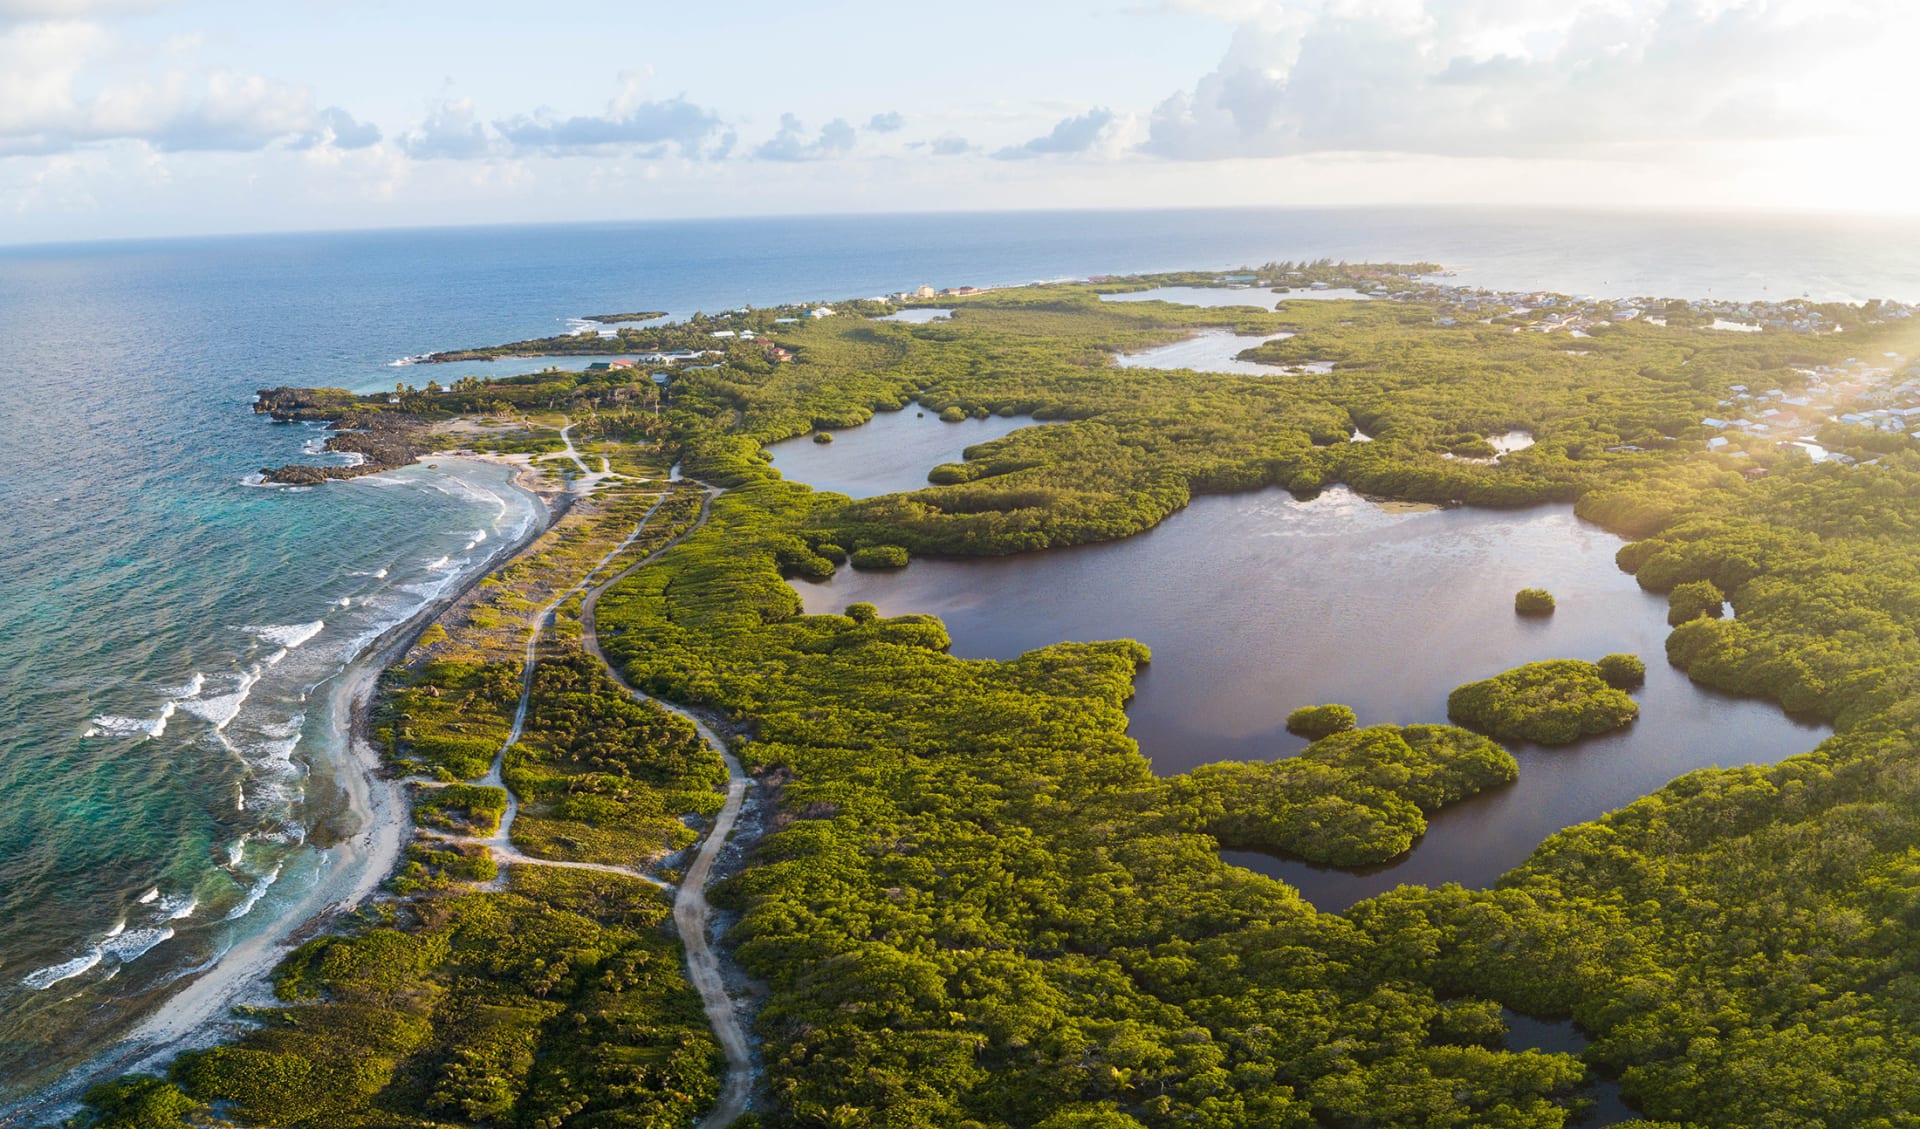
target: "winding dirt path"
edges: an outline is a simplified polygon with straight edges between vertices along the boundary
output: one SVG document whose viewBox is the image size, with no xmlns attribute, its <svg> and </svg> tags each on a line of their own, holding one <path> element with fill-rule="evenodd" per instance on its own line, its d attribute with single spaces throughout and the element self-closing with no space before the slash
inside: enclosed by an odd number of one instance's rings
<svg viewBox="0 0 1920 1129">
<path fill-rule="evenodd" d="M 609 587 L 650 563 L 706 524 L 719 489 L 707 487 L 697 519 L 685 530 L 649 555 L 595 584 L 598 573 L 641 536 L 664 501 L 665 495 L 644 513 L 632 534 L 589 569 L 580 580 L 530 617 L 520 695 L 508 736 L 479 784 L 503 788 L 507 804 L 496 831 L 491 836 L 453 836 L 427 831 L 430 837 L 446 841 L 486 845 L 500 862 L 592 870 L 638 878 L 674 892 L 673 918 L 686 954 L 688 977 L 701 996 L 703 1007 L 728 1064 L 719 1101 L 701 1122 L 702 1129 L 722 1129 L 747 1110 L 751 1100 L 752 1058 L 745 1024 L 726 987 L 718 955 L 709 936 L 713 909 L 705 893 L 719 856 L 739 816 L 746 795 L 747 777 L 725 742 L 702 719 L 678 705 L 656 699 L 633 687 L 606 657 L 598 642 L 596 617 L 599 598 Z M 634 867 L 528 857 L 510 841 L 518 800 L 504 782 L 504 757 L 523 735 L 537 666 L 539 641 L 558 608 L 584 590 L 581 612 L 582 644 L 628 694 L 690 721 L 704 742 L 720 753 L 729 775 L 724 803 L 691 859 L 677 888 Z"/>
<path fill-rule="evenodd" d="M 563 455 L 574 463 L 580 475 L 567 486 L 568 492 L 578 497 L 590 496 L 604 481 L 614 476 L 608 457 L 604 455 L 600 456 L 602 467 L 598 472 L 591 470 L 574 445 L 570 435 L 574 422 L 569 418 L 559 433 L 564 445 Z"/>
<path fill-rule="evenodd" d="M 582 645 L 604 665 L 612 678 L 637 700 L 648 701 L 689 721 L 707 743 L 721 754 L 729 775 L 724 803 L 687 867 L 676 894 L 672 913 L 686 953 L 689 979 L 699 992 L 709 1021 L 727 1061 L 727 1073 L 719 1100 L 701 1123 L 701 1129 L 722 1129 L 749 1109 L 753 1067 L 746 1026 L 727 989 L 718 954 L 709 935 L 713 910 L 705 892 L 718 858 L 736 822 L 746 796 L 747 777 L 726 743 L 699 717 L 678 705 L 656 699 L 630 685 L 618 668 L 608 661 L 597 640 L 597 601 L 606 590 L 704 526 L 719 490 L 708 486 L 697 521 L 661 549 L 588 590 L 581 607 Z"/>
</svg>

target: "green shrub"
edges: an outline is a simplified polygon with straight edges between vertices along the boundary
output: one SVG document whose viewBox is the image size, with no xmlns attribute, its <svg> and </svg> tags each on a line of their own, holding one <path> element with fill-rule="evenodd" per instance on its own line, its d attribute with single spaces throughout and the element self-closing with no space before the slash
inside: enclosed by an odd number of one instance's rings
<svg viewBox="0 0 1920 1129">
<path fill-rule="evenodd" d="M 909 553 L 905 548 L 895 545 L 876 545 L 864 547 L 853 552 L 849 558 L 853 566 L 860 569 L 892 569 L 905 567 L 909 562 Z"/>
<path fill-rule="evenodd" d="M 1197 768 L 1184 779 L 1205 830 L 1227 847 L 1285 855 L 1324 865 L 1353 866 L 1383 862 L 1407 851 L 1426 828 L 1425 814 L 1490 787 L 1517 779 L 1518 768 L 1511 756 L 1493 741 L 1464 729 L 1430 725 L 1401 727 L 1386 725 L 1336 733 L 1309 746 L 1298 755 L 1271 762 L 1229 762 Z"/>
<path fill-rule="evenodd" d="M 1597 665 L 1603 679 L 1615 689 L 1626 690 L 1641 686 L 1645 681 L 1646 669 L 1642 660 L 1635 655 L 1617 653 L 1604 656 Z"/>
<path fill-rule="evenodd" d="M 409 751 L 415 758 L 445 767 L 457 778 L 472 778 L 486 773 L 501 743 L 490 737 L 470 737 L 450 735 L 430 735 L 420 734 L 413 737 Z"/>
<path fill-rule="evenodd" d="M 834 437 L 831 433 L 822 431 L 814 434 L 812 441 L 817 444 L 830 444 L 834 441 Z"/>
<path fill-rule="evenodd" d="M 1142 1122 L 1115 1107 L 1108 1105 L 1067 1110 L 1056 1113 L 1039 1123 L 1036 1129 L 1144 1129 Z"/>
<path fill-rule="evenodd" d="M 1459 458 L 1492 458 L 1498 453 L 1491 443 L 1481 436 L 1465 433 L 1449 436 L 1440 443 L 1447 452 Z"/>
<path fill-rule="evenodd" d="M 1292 711 L 1286 719 L 1285 726 L 1288 732 L 1312 741 L 1316 741 L 1355 728 L 1358 717 L 1350 707 L 1338 704 L 1326 704 L 1299 708 Z"/>
<path fill-rule="evenodd" d="M 222 1103 L 238 1123 L 305 1129 L 368 1129 L 403 1126 L 582 1124 L 648 1126 L 692 1124 L 717 1094 L 722 1063 L 694 991 L 681 974 L 681 949 L 665 928 L 671 900 L 635 878 L 531 866 L 515 868 L 508 891 L 438 897 L 409 933 L 379 928 L 309 941 L 287 959 L 275 980 L 282 1004 L 255 1010 L 258 1023 L 229 1045 L 184 1054 L 171 1070 L 172 1080 L 193 1100 Z M 174 1122 L 121 1121 L 125 1129 L 178 1129 Z"/>
<path fill-rule="evenodd" d="M 1431 1022 L 1430 1029 L 1437 1040 L 1449 1045 L 1476 1046 L 1494 1050 L 1501 1049 L 1506 1043 L 1507 1026 L 1499 1005 L 1489 1000 L 1461 999 L 1442 1004 L 1439 1012 Z"/>
<path fill-rule="evenodd" d="M 199 1104 L 172 1084 L 156 1077 L 135 1074 L 91 1087 L 82 1098 L 88 1108 L 76 1124 L 87 1129 L 181 1129 L 188 1124 L 185 1117 L 199 1108 Z"/>
<path fill-rule="evenodd" d="M 505 788 L 457 783 L 438 787 L 423 787 L 414 789 L 413 806 L 415 821 L 424 826 L 455 832 L 490 835 L 496 831 L 508 803 Z"/>
<path fill-rule="evenodd" d="M 1527 588 L 1515 593 L 1515 613 L 1525 616 L 1540 616 L 1551 615 L 1556 607 L 1556 600 L 1548 590 L 1537 588 Z"/>
<path fill-rule="evenodd" d="M 859 623 L 871 623 L 878 619 L 878 609 L 874 604 L 866 602 L 857 602 L 849 605 L 844 611 L 847 616 Z"/>
<path fill-rule="evenodd" d="M 968 413 L 961 407 L 956 405 L 948 407 L 941 411 L 939 418 L 945 422 L 960 422 L 968 418 Z"/>
<path fill-rule="evenodd" d="M 1632 698 L 1607 683 L 1596 664 L 1573 660 L 1554 660 L 1527 664 L 1492 678 L 1463 685 L 1448 695 L 1449 719 L 1502 740 L 1523 740 L 1545 745 L 1562 745 L 1623 726 L 1638 717 L 1639 708 Z"/>
<path fill-rule="evenodd" d="M 1694 619 L 1704 617 L 1717 619 L 1724 615 L 1724 596 L 1721 591 L 1712 581 L 1698 580 L 1677 584 L 1670 591 L 1668 621 L 1671 626 L 1676 626 Z"/>
<path fill-rule="evenodd" d="M 785 571 L 787 575 L 815 581 L 823 581 L 831 578 L 836 570 L 835 563 L 830 559 L 823 556 L 807 555 L 794 557 L 785 563 Z"/>
</svg>

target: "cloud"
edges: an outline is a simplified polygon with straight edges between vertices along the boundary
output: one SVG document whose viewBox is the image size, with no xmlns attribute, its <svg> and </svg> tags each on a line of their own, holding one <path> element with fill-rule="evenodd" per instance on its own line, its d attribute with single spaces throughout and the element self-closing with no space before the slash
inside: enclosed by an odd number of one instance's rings
<svg viewBox="0 0 1920 1129">
<path fill-rule="evenodd" d="M 410 157 L 422 160 L 449 159 L 463 160 L 484 157 L 493 151 L 493 143 L 484 126 L 478 121 L 472 98 L 450 98 L 438 105 L 421 124 L 397 138 L 401 149 Z"/>
<path fill-rule="evenodd" d="M 930 152 L 936 156 L 950 156 L 963 155 L 974 151 L 974 147 L 964 137 L 948 134 L 935 139 L 929 143 Z"/>
<path fill-rule="evenodd" d="M 870 132 L 887 134 L 900 131 L 905 125 L 905 119 L 903 115 L 897 112 L 877 113 L 871 117 L 866 127 Z"/>
<path fill-rule="evenodd" d="M 718 113 L 679 97 L 667 100 L 641 102 L 612 108 L 604 115 L 560 118 L 550 115 L 523 116 L 493 123 L 501 135 L 517 149 L 562 154 L 612 147 L 635 147 L 663 153 L 670 146 L 689 156 L 701 153 L 707 144 L 722 132 L 723 124 Z"/>
<path fill-rule="evenodd" d="M 1801 0 L 1583 0 L 1552 6 L 1505 0 L 1183 0 L 1182 6 L 1240 19 L 1231 44 L 1221 63 L 1190 88 L 1165 99 L 1152 113 L 1144 150 L 1168 158 L 1200 160 L 1341 151 L 1375 151 L 1466 156 L 1585 156 L 1641 152 L 1649 145 L 1830 136 L 1851 128 L 1830 87 L 1811 80 L 1813 70 L 1865 52 L 1915 21 L 1900 0 L 1859 0 L 1843 5 Z"/>
<path fill-rule="evenodd" d="M 191 45 L 153 50 L 148 45 L 124 43 L 98 24 L 69 20 L 42 20 L 0 29 L 0 154 L 53 154 L 114 143 L 140 143 L 157 152 L 254 152 L 285 141 L 297 149 L 332 143 L 344 147 L 371 145 L 380 133 L 335 106 L 318 112 L 308 88 L 245 72 L 197 66 L 178 57 L 191 54 Z M 50 10 L 54 5 L 40 4 L 34 10 Z M 9 11 L 27 10 L 16 3 Z"/>
<path fill-rule="evenodd" d="M 150 65 L 149 53 L 129 52 L 100 26 L 76 21 L 28 22 L 0 32 L 0 153 L 57 154 L 83 147 L 117 142 L 138 142 L 160 151 L 251 151 L 316 130 L 320 125 L 309 90 L 299 86 L 233 70 L 123 64 L 129 54 Z"/>
<path fill-rule="evenodd" d="M 1025 159 L 1043 156 L 1083 154 L 1093 151 L 1107 139 L 1118 123 L 1119 117 L 1109 108 L 1096 108 L 1082 115 L 1062 120 L 1047 134 L 1018 145 L 1003 148 L 992 154 L 995 159 Z"/>
<path fill-rule="evenodd" d="M 115 12 L 147 10 L 164 6 L 164 0 L 0 0 L 0 23 L 78 19 L 90 16 Z"/>
<path fill-rule="evenodd" d="M 328 144 L 341 149 L 361 149 L 377 144 L 382 136 L 379 128 L 371 123 L 359 122 L 346 111 L 338 107 L 330 107 L 320 112 L 319 119 L 323 130 L 310 136 L 315 144 Z"/>
<path fill-rule="evenodd" d="M 216 70 L 202 77 L 175 72 L 155 81 L 108 92 L 94 105 L 93 134 L 100 139 L 137 138 L 162 151 L 253 151 L 311 128 L 317 119 L 308 90 L 255 75 Z"/>
<path fill-rule="evenodd" d="M 781 116 L 781 126 L 776 135 L 753 150 L 755 157 L 765 160 L 791 162 L 815 160 L 844 155 L 853 149 L 857 141 L 857 130 L 843 118 L 837 118 L 823 126 L 818 135 L 809 140 L 806 128 L 800 119 L 790 112 Z"/>
</svg>

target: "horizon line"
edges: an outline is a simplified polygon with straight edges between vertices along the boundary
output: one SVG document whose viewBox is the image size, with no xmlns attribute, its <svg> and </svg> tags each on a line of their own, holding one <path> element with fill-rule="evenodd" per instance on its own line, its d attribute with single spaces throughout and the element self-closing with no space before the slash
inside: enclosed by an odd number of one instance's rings
<svg viewBox="0 0 1920 1129">
<path fill-rule="evenodd" d="M 1792 209 L 1768 206 L 1730 205 L 1716 208 L 1488 203 L 1424 203 L 1118 206 L 1036 207 L 823 212 L 817 211 L 730 213 L 661 217 L 607 217 L 587 219 L 497 221 L 476 223 L 355 225 L 205 231 L 150 235 L 0 241 L 0 252 L 118 247 L 228 240 L 421 233 L 447 233 L 521 229 L 664 226 L 740 222 L 883 220 L 977 216 L 1106 215 L 1193 213 L 1346 213 L 1385 212 L 1472 213 L 1497 212 L 1509 215 L 1552 215 L 1618 218 L 1635 216 L 1722 222 L 1777 219 L 1884 222 L 1920 227 L 1920 213 L 1837 208 Z"/>
</svg>

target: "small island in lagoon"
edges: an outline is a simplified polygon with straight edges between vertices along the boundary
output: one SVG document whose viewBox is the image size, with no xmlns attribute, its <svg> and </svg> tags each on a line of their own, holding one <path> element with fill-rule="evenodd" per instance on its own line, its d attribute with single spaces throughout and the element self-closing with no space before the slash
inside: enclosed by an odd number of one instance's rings
<svg viewBox="0 0 1920 1129">
<path fill-rule="evenodd" d="M 1621 727 L 1636 719 L 1640 709 L 1630 696 L 1615 686 L 1599 665 L 1575 660 L 1554 660 L 1527 664 L 1494 677 L 1460 686 L 1448 698 L 1448 716 L 1453 721 L 1501 740 L 1524 741 L 1546 745 L 1563 745 Z M 1615 663 L 1616 678 L 1625 675 Z"/>
</svg>

